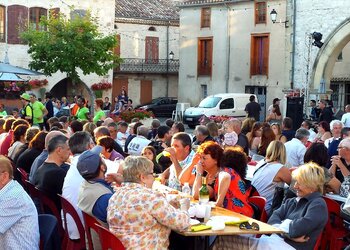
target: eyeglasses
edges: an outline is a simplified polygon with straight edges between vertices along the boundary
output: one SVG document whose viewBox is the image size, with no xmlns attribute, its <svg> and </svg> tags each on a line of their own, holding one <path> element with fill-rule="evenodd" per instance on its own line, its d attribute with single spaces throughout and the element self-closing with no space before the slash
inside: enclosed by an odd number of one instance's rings
<svg viewBox="0 0 350 250">
<path fill-rule="evenodd" d="M 348 149 L 348 147 L 340 146 L 338 146 L 337 150 L 338 148 L 338 151 L 342 149 Z"/>
<path fill-rule="evenodd" d="M 244 222 L 240 224 L 239 227 L 242 230 L 252 230 L 259 231 L 260 229 L 259 224 L 255 223 L 257 222 L 252 222 L 251 224 L 248 222 Z"/>
</svg>

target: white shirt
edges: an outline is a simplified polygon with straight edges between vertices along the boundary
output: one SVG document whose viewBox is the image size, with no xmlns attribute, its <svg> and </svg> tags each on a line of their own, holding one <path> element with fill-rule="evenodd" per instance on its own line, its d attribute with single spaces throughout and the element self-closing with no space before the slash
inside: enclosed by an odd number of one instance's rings
<svg viewBox="0 0 350 250">
<path fill-rule="evenodd" d="M 299 139 L 293 138 L 292 140 L 285 143 L 286 150 L 287 156 L 287 163 L 288 167 L 296 167 L 301 165 L 304 164 L 304 156 L 306 151 L 306 147 L 305 146 Z"/>
<path fill-rule="evenodd" d="M 140 156 L 143 149 L 145 147 L 149 145 L 151 141 L 147 139 L 143 136 L 137 135 L 139 136 L 137 136 L 131 140 L 131 141 L 128 145 L 128 153 L 131 155 Z"/>
<path fill-rule="evenodd" d="M 81 154 L 76 154 L 73 158 L 69 169 L 65 177 L 62 190 L 62 196 L 68 200 L 73 206 L 77 212 L 83 224 L 84 224 L 83 216 L 81 210 L 77 207 L 78 201 L 78 192 L 82 183 L 84 179 L 83 178 L 80 174 L 77 168 L 78 159 L 80 155 Z M 67 224 L 69 235 L 71 239 L 79 239 L 80 237 L 79 232 L 74 221 L 69 214 L 68 216 L 67 214 Z"/>
<path fill-rule="evenodd" d="M 129 134 L 128 132 L 125 133 L 119 132 L 118 131 L 116 141 L 124 150 L 125 143 L 127 138 L 128 138 Z"/>
<path fill-rule="evenodd" d="M 310 134 L 309 137 L 308 141 L 313 142 L 316 137 L 316 133 L 314 132 L 312 128 L 311 128 L 308 130 Z"/>
<path fill-rule="evenodd" d="M 343 114 L 341 120 L 341 121 L 344 125 L 344 127 L 350 127 L 350 112 Z"/>
<path fill-rule="evenodd" d="M 340 139 L 338 138 L 333 137 L 326 139 L 324 143 L 327 148 L 329 147 L 330 143 L 331 143 L 335 140 Z"/>
</svg>

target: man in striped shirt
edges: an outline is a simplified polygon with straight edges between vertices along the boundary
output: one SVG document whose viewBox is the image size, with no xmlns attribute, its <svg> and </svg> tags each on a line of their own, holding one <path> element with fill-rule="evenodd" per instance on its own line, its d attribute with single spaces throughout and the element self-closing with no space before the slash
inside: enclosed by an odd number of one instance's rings
<svg viewBox="0 0 350 250">
<path fill-rule="evenodd" d="M 38 213 L 32 200 L 18 182 L 13 179 L 13 169 L 9 160 L 4 156 L 0 156 L 0 239 L 1 249 L 13 249 L 30 250 L 39 248 L 39 236 Z"/>
</svg>

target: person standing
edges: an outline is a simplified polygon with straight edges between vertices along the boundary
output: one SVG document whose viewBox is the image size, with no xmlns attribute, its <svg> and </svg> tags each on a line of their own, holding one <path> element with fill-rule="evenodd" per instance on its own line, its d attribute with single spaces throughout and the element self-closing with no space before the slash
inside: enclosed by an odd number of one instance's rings
<svg viewBox="0 0 350 250">
<path fill-rule="evenodd" d="M 44 105 L 44 104 L 37 100 L 35 94 L 31 93 L 30 96 L 30 104 L 32 108 L 33 112 L 33 125 L 35 125 L 39 126 L 42 131 L 44 128 L 44 118 L 48 113 L 48 111 Z"/>
<path fill-rule="evenodd" d="M 6 116 L 7 116 L 7 112 L 6 112 L 4 104 L 1 103 L 0 106 L 0 117 L 2 118 Z"/>
<path fill-rule="evenodd" d="M 345 111 L 346 113 L 343 114 L 341 120 L 341 121 L 344 125 L 344 127 L 350 127 L 350 104 L 348 104 L 347 106 L 346 104 Z"/>
<path fill-rule="evenodd" d="M 48 112 L 46 116 L 44 118 L 44 125 L 46 130 L 48 131 L 50 130 L 49 123 L 48 125 L 47 120 L 54 116 L 54 108 L 52 100 L 52 94 L 50 92 L 46 92 L 45 95 L 45 100 L 46 100 L 45 104 L 45 108 L 46 108 Z"/>
<path fill-rule="evenodd" d="M 269 115 L 273 113 L 273 106 L 276 105 L 280 106 L 280 101 L 282 100 L 278 98 L 274 98 L 273 101 L 273 102 L 269 107 L 268 109 L 268 113 Z"/>
<path fill-rule="evenodd" d="M 257 121 L 261 120 L 259 118 L 261 109 L 260 104 L 258 104 L 255 100 L 255 95 L 251 95 L 249 99 L 250 102 L 246 105 L 245 110 L 247 112 L 247 116 L 250 117 L 252 117 Z"/>
<path fill-rule="evenodd" d="M 30 100 L 31 98 L 29 94 L 25 93 L 24 93 L 20 96 L 21 102 L 22 100 L 23 107 L 20 112 L 21 118 L 25 119 L 26 120 L 32 125 L 33 123 L 33 110 L 31 105 L 30 104 Z"/>
<path fill-rule="evenodd" d="M 320 100 L 319 103 L 319 107 L 321 111 L 319 117 L 318 122 L 325 121 L 329 123 L 331 122 L 333 118 L 333 114 L 331 110 L 328 106 L 327 101 L 323 100 Z"/>
<path fill-rule="evenodd" d="M 90 112 L 88 108 L 86 106 L 86 102 L 85 98 L 81 97 L 79 97 L 77 101 L 77 104 L 79 108 L 77 112 L 76 117 L 77 117 L 79 121 L 89 121 L 90 119 Z"/>
</svg>

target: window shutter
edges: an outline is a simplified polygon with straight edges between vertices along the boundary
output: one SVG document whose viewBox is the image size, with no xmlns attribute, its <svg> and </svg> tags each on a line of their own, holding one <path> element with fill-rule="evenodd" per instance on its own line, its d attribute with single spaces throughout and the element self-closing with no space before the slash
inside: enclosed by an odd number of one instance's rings
<svg viewBox="0 0 350 250">
<path fill-rule="evenodd" d="M 8 6 L 7 17 L 8 15 L 8 43 L 11 44 L 18 44 L 22 43 L 21 39 L 19 37 L 20 32 L 24 31 L 24 29 L 26 26 L 28 22 L 28 8 L 24 6 L 20 5 L 10 5 L 12 6 Z"/>
<path fill-rule="evenodd" d="M 268 76 L 268 72 L 269 58 L 269 38 L 270 37 L 266 36 L 262 38 L 263 40 L 263 45 L 262 47 L 263 51 L 262 56 L 263 54 L 263 67 L 262 74 Z"/>
</svg>

